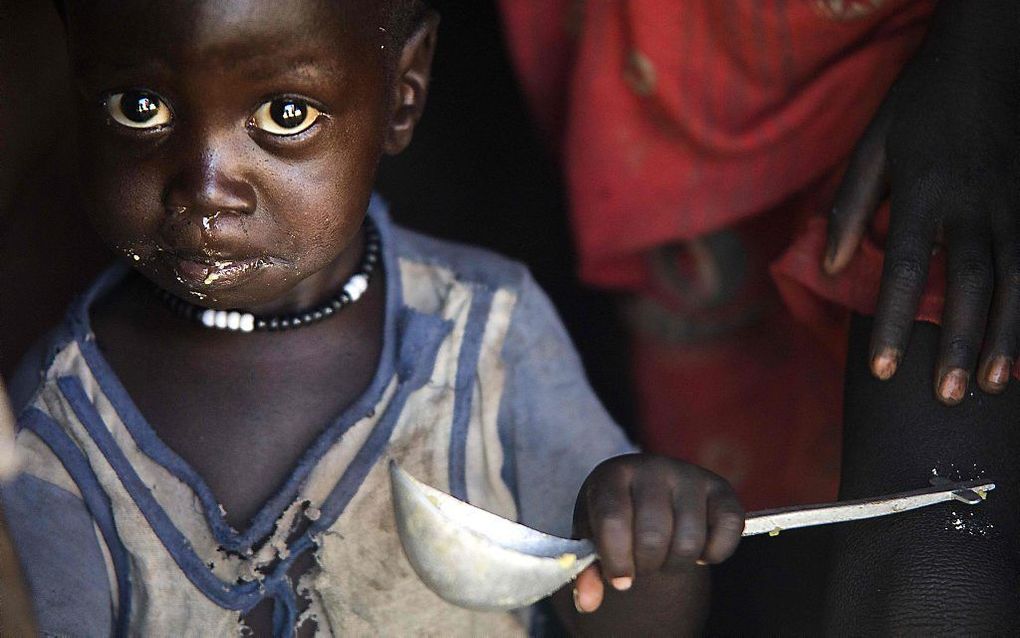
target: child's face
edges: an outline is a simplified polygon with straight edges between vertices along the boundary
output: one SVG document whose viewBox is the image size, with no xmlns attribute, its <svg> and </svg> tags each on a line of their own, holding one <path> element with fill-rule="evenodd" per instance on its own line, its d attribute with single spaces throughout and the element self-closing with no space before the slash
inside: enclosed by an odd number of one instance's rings
<svg viewBox="0 0 1020 638">
<path fill-rule="evenodd" d="M 404 148 L 422 107 L 434 39 L 434 19 L 400 51 L 392 52 L 381 2 L 373 0 L 229 0 L 170 2 L 110 0 L 70 4 L 69 33 L 73 62 L 80 82 L 84 184 L 94 223 L 106 242 L 158 285 L 208 307 L 276 308 L 294 304 L 296 289 L 312 275 L 328 271 L 360 248 L 353 240 L 363 219 L 380 155 Z"/>
</svg>

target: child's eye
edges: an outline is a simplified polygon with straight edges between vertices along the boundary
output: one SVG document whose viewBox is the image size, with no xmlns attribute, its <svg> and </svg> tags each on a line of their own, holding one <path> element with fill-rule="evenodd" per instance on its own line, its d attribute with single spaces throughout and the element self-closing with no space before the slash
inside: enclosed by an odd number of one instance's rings
<svg viewBox="0 0 1020 638">
<path fill-rule="evenodd" d="M 283 136 L 295 135 L 308 129 L 314 124 L 320 115 L 320 111 L 303 100 L 294 98 L 276 98 L 260 105 L 251 118 L 251 124 L 262 130 L 274 135 Z"/>
<path fill-rule="evenodd" d="M 106 99 L 106 107 L 109 114 L 116 122 L 124 126 L 137 129 L 149 129 L 164 125 L 171 121 L 171 113 L 169 108 L 157 94 L 148 91 L 140 90 L 131 90 L 112 94 Z"/>
</svg>

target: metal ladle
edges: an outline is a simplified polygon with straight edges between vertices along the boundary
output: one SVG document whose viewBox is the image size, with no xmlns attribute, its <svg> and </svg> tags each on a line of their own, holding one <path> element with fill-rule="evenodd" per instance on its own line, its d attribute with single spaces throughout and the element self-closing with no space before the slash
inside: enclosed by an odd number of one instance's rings
<svg viewBox="0 0 1020 638">
<path fill-rule="evenodd" d="M 426 585 L 446 601 L 465 608 L 488 611 L 509 610 L 527 606 L 554 593 L 598 558 L 591 541 L 565 539 L 543 533 L 476 507 L 418 481 L 391 460 L 389 466 L 398 533 L 409 562 Z M 884 516 L 952 500 L 974 505 L 980 503 L 996 484 L 985 480 L 960 483 L 944 482 L 931 488 L 870 499 L 759 511 L 747 514 L 743 536 L 765 534 L 775 535 L 784 530 Z"/>
</svg>

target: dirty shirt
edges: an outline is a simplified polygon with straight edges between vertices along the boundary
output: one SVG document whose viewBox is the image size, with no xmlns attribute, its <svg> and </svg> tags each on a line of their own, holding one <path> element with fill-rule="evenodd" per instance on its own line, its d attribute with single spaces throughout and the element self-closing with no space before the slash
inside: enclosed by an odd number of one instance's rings
<svg viewBox="0 0 1020 638">
<path fill-rule="evenodd" d="M 368 211 L 380 228 L 387 285 L 383 352 L 371 386 L 322 432 L 283 484 L 242 532 L 231 528 L 204 480 L 156 435 L 121 384 L 90 327 L 90 305 L 127 276 L 126 265 L 108 270 L 72 308 L 63 326 L 22 367 L 11 388 L 19 412 L 17 443 L 24 473 L 1 494 L 44 632 L 60 635 L 236 635 L 243 631 L 241 616 L 266 598 L 273 600 L 275 634 L 289 635 L 311 618 L 319 635 L 527 635 L 531 613 L 471 612 L 443 602 L 422 583 L 404 557 L 395 528 L 387 467 L 391 458 L 419 479 L 497 514 L 557 535 L 569 535 L 576 491 L 599 461 L 633 449 L 592 393 L 574 349 L 551 304 L 524 267 L 481 250 L 427 238 L 393 225 L 377 199 Z M 306 552 L 315 553 L 315 566 L 293 584 L 286 576 L 288 568 Z"/>
</svg>

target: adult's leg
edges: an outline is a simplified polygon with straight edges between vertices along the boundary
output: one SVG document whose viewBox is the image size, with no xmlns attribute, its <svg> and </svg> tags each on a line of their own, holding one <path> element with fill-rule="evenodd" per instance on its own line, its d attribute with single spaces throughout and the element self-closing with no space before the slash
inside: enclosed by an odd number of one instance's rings
<svg viewBox="0 0 1020 638">
<path fill-rule="evenodd" d="M 934 399 L 932 378 L 940 330 L 931 324 L 916 323 L 908 351 L 894 378 L 885 382 L 874 379 L 868 371 L 866 355 L 872 320 L 856 316 L 852 322 L 845 394 L 844 439 L 841 498 L 851 499 L 926 486 L 933 473 L 952 479 L 992 478 L 998 487 L 976 508 L 955 502 L 886 518 L 840 526 L 835 532 L 834 559 L 827 606 L 828 629 L 835 634 L 965 633 L 969 635 L 1010 635 L 1020 630 L 1020 432 L 1020 385 L 1014 382 L 1001 396 L 990 396 L 973 389 L 960 405 L 949 408 Z"/>
</svg>

